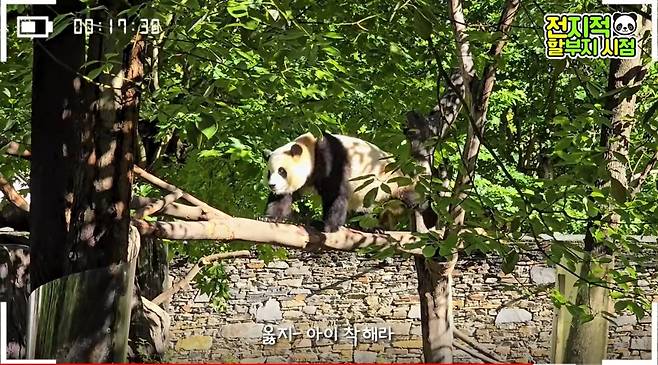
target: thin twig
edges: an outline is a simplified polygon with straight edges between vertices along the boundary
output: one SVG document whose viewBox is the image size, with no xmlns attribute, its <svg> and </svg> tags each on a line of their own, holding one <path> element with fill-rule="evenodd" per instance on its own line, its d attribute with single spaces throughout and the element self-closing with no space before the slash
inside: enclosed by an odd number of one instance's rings
<svg viewBox="0 0 658 365">
<path fill-rule="evenodd" d="M 196 276 L 202 269 L 204 267 L 216 261 L 228 258 L 244 257 L 252 255 L 249 251 L 244 250 L 242 251 L 238 251 L 214 254 L 202 257 L 188 272 L 185 277 L 160 294 L 151 301 L 158 306 L 170 298 L 183 288 L 189 285 Z"/>
<path fill-rule="evenodd" d="M 651 158 L 647 163 L 642 171 L 631 183 L 632 188 L 631 192 L 631 196 L 635 196 L 641 189 L 645 181 L 658 162 L 658 151 L 656 151 Z"/>
<path fill-rule="evenodd" d="M 502 363 L 502 361 L 496 361 L 488 357 L 477 352 L 472 349 L 457 342 L 455 342 L 454 345 L 457 348 L 480 360 L 484 361 L 484 363 Z"/>
<path fill-rule="evenodd" d="M 158 187 L 171 192 L 175 192 L 180 189 L 173 185 L 162 180 L 154 175 L 151 174 L 139 167 L 134 165 L 134 172 L 140 177 L 150 183 Z M 203 201 L 195 197 L 188 193 L 184 192 L 181 197 L 191 203 L 198 206 L 208 209 L 209 213 L 213 215 L 217 218 L 230 218 L 229 215 L 217 209 L 212 207 Z"/>
<path fill-rule="evenodd" d="M 470 346 L 474 349 L 480 352 L 484 357 L 489 358 L 488 360 L 478 356 L 477 357 L 484 361 L 495 363 L 500 363 L 505 362 L 498 358 L 496 354 L 486 349 L 480 344 L 462 332 L 456 329 L 453 329 L 453 334 L 454 332 L 455 337 L 461 340 Z M 456 347 L 458 345 L 455 343 Z"/>
</svg>

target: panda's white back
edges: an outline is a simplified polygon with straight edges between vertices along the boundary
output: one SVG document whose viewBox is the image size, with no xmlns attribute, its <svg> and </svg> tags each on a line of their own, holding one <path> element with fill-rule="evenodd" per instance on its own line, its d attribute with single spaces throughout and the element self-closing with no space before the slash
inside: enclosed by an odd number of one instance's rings
<svg viewBox="0 0 658 365">
<path fill-rule="evenodd" d="M 341 135 L 334 135 L 343 145 L 346 149 L 350 158 L 349 165 L 349 180 L 368 175 L 374 175 L 374 181 L 367 186 L 355 192 L 355 190 L 373 177 L 349 182 L 351 188 L 348 209 L 352 211 L 362 212 L 368 210 L 363 207 L 363 202 L 366 194 L 374 188 L 378 187 L 389 179 L 396 176 L 402 176 L 399 172 L 389 173 L 384 173 L 385 166 L 394 161 L 390 154 L 385 152 L 375 145 L 366 141 L 353 137 Z M 380 187 L 375 201 L 382 201 L 387 199 L 391 196 L 385 192 Z M 388 184 L 395 197 L 397 189 L 397 185 L 393 183 Z"/>
</svg>

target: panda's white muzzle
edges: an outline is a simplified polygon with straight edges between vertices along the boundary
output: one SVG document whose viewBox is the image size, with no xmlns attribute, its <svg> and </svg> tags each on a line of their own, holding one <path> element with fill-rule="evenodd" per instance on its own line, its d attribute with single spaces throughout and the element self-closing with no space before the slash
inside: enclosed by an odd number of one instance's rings
<svg viewBox="0 0 658 365">
<path fill-rule="evenodd" d="M 268 184 L 271 191 L 275 194 L 279 195 L 287 193 L 287 190 L 288 184 L 286 180 L 278 174 L 272 174 L 269 179 Z"/>
</svg>

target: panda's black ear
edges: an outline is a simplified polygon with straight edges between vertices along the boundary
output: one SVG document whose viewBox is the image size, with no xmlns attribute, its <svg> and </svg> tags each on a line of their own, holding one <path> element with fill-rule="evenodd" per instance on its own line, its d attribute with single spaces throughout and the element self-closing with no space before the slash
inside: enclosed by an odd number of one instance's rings
<svg viewBox="0 0 658 365">
<path fill-rule="evenodd" d="M 636 21 L 637 21 L 637 14 L 635 13 L 628 13 L 628 15 Z"/>
<path fill-rule="evenodd" d="M 290 153 L 293 157 L 298 156 L 302 154 L 302 148 L 300 145 L 295 143 L 295 144 L 292 145 L 290 149 Z"/>
<path fill-rule="evenodd" d="M 613 21 L 617 19 L 621 16 L 622 16 L 622 14 L 617 12 L 613 13 Z"/>
</svg>

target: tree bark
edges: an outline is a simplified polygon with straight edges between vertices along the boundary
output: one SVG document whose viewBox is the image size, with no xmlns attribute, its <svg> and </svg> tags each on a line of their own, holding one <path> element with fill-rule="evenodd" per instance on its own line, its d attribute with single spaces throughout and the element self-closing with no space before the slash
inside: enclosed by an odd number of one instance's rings
<svg viewBox="0 0 658 365">
<path fill-rule="evenodd" d="M 80 288 L 95 297 L 75 304 L 94 319 L 80 324 L 82 330 L 71 335 L 75 343 L 75 351 L 66 349 L 67 344 L 51 342 L 55 348 L 36 348 L 37 354 L 56 354 L 74 362 L 124 362 L 128 331 L 121 326 L 129 321 L 130 313 L 117 302 L 132 286 L 134 278 L 134 263 L 125 266 L 136 254 L 137 249 L 129 246 L 130 208 L 135 137 L 139 100 L 139 86 L 143 72 L 141 61 L 144 41 L 138 34 L 123 52 L 123 64 L 114 75 L 101 74 L 96 80 L 88 81 L 82 75 L 84 61 L 107 61 L 102 58 L 108 52 L 106 35 L 96 34 L 89 37 L 89 43 L 85 45 L 85 37 L 73 34 L 72 24 L 50 40 L 37 39 L 34 44 L 31 173 L 30 187 L 32 195 L 30 211 L 31 251 L 33 260 L 30 266 L 34 290 L 41 286 L 44 293 L 62 296 L 61 300 L 51 302 L 53 313 L 62 312 L 57 303 L 66 303 L 66 293 L 59 290 L 70 282 L 81 279 Z M 34 6 L 35 14 L 54 18 L 57 14 L 82 11 L 82 3 L 72 0 L 62 0 L 55 6 Z M 105 287 L 97 288 L 93 282 L 94 273 L 106 273 Z M 119 332 L 107 333 L 108 324 L 121 327 Z M 44 288 L 42 284 L 60 278 L 59 282 Z M 78 296 L 85 297 L 85 292 L 76 292 Z"/>
<path fill-rule="evenodd" d="M 485 127 L 489 100 L 495 83 L 496 63 L 505 45 L 508 32 L 520 6 L 520 0 L 507 0 L 497 28 L 504 36 L 490 47 L 489 54 L 493 60 L 485 67 L 482 82 L 480 86 L 475 73 L 473 58 L 467 36 L 462 0 L 450 0 L 450 10 L 461 71 L 464 82 L 465 98 L 464 103 L 468 111 L 468 130 L 462 156 L 463 169 L 459 170 L 452 193 L 452 200 L 463 201 L 467 196 L 467 189 L 472 184 Z M 428 259 L 416 258 L 416 264 L 421 302 L 421 313 L 424 361 L 434 363 L 453 363 L 453 346 L 452 289 L 452 272 L 458 260 L 457 248 L 455 246 L 445 262 L 439 257 Z M 450 206 L 449 212 L 454 221 L 443 223 L 443 240 L 454 234 L 458 235 L 464 225 L 465 211 L 460 203 Z M 452 90 L 459 94 L 457 88 L 446 75 L 446 81 Z"/>
<path fill-rule="evenodd" d="M 445 263 L 439 263 L 432 259 L 427 259 L 421 256 L 416 256 L 415 263 L 418 279 L 418 290 L 420 298 L 421 312 L 421 326 L 423 342 L 423 349 L 424 363 L 453 363 L 453 327 L 452 304 L 452 276 L 445 271 Z"/>
<path fill-rule="evenodd" d="M 75 72 L 84 64 L 84 38 L 73 34 L 73 27 L 68 27 L 53 39 L 34 39 L 32 102 L 31 137 L 32 142 L 30 183 L 31 201 L 30 237 L 31 241 L 31 271 L 32 289 L 64 275 L 69 258 L 64 246 L 67 240 L 72 200 L 70 195 L 75 161 L 74 151 L 79 142 L 76 138 L 74 125 L 79 122 L 82 112 L 82 80 Z M 34 14 L 48 16 L 52 19 L 57 15 L 81 10 L 81 4 L 73 0 L 64 0 L 53 6 L 34 6 Z"/>
<path fill-rule="evenodd" d="M 608 185 L 612 196 L 620 205 L 630 197 L 628 179 L 628 158 L 631 132 L 633 128 L 636 96 L 634 92 L 629 93 L 625 90 L 611 95 L 607 101 L 606 109 L 611 112 L 610 127 L 601 125 L 600 145 L 606 149 L 604 157 L 608 176 L 597 185 L 601 186 Z M 598 286 L 582 286 L 578 288 L 575 305 L 587 306 L 591 315 L 595 316 L 593 320 L 584 323 L 576 320 L 572 320 L 564 351 L 566 362 L 580 364 L 600 363 L 606 357 L 607 349 L 608 321 L 601 315 L 605 312 L 611 312 L 611 301 L 608 289 Z M 633 59 L 611 59 L 607 91 L 631 88 L 641 83 L 646 73 L 639 56 Z M 607 272 L 614 267 L 614 254 L 602 242 L 597 242 L 593 235 L 594 224 L 590 224 L 585 237 L 585 251 L 579 277 L 590 277 L 595 265 L 600 265 Z M 620 216 L 608 207 L 600 207 L 602 217 L 608 216 L 608 227 L 614 229 L 620 224 Z M 599 264 L 594 261 L 607 255 L 612 261 L 605 264 Z M 640 35 L 645 28 L 641 20 L 638 29 Z M 601 280 L 608 280 L 605 276 L 601 276 Z M 601 229 L 606 230 L 604 225 Z"/>
</svg>

